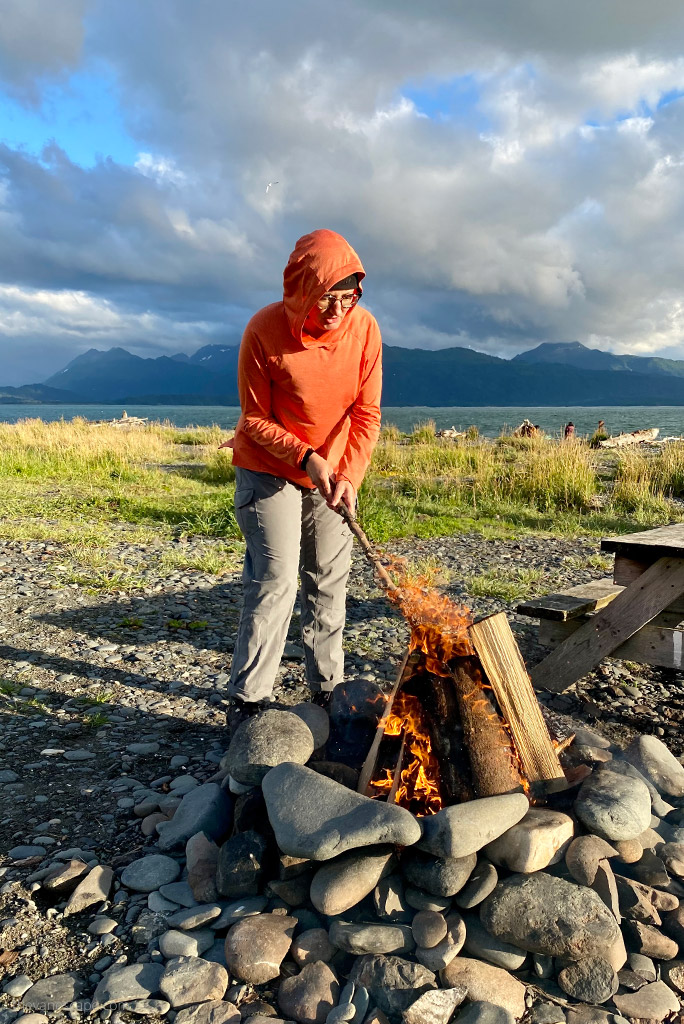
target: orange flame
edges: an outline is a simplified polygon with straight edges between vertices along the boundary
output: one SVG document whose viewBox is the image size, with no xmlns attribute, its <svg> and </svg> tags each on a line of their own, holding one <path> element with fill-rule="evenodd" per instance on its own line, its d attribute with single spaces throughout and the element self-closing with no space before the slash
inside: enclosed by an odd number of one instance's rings
<svg viewBox="0 0 684 1024">
<path fill-rule="evenodd" d="M 434 814 L 443 807 L 439 781 L 439 763 L 432 750 L 431 739 L 427 728 L 421 703 L 418 697 L 402 691 L 397 696 L 385 727 L 385 736 L 396 737 L 405 734 L 406 746 L 411 758 L 406 768 L 401 770 L 399 786 L 393 800 L 402 806 L 409 807 L 419 814 Z M 394 784 L 394 773 L 386 768 L 384 778 L 374 780 L 372 784 L 378 795 L 389 795 Z"/>
<path fill-rule="evenodd" d="M 450 674 L 446 664 L 454 657 L 473 655 L 473 648 L 467 631 L 472 624 L 472 613 L 467 607 L 455 603 L 448 597 L 431 588 L 427 577 L 409 582 L 408 573 L 399 564 L 400 578 L 397 590 L 390 592 L 388 596 L 399 609 L 411 628 L 410 650 L 420 649 L 426 657 L 426 670 L 432 674 L 443 676 Z"/>
</svg>

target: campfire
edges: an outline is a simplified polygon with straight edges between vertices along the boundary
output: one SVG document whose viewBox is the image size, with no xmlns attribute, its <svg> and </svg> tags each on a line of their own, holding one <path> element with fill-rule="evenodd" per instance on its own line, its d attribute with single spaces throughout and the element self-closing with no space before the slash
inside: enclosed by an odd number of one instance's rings
<svg viewBox="0 0 684 1024">
<path fill-rule="evenodd" d="M 446 806 L 481 797 L 523 791 L 534 801 L 540 801 L 550 789 L 563 787 L 565 778 L 516 643 L 504 614 L 498 614 L 474 623 L 471 612 L 420 582 L 392 587 L 389 595 L 412 627 L 411 641 L 360 776 L 358 792 L 402 806 L 419 816 L 434 814 Z"/>
</svg>

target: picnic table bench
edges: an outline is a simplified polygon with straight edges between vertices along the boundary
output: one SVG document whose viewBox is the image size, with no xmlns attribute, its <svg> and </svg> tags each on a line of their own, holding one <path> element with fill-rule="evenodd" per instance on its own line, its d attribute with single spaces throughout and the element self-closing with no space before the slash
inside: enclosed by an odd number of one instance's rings
<svg viewBox="0 0 684 1024">
<path fill-rule="evenodd" d="M 538 618 L 540 622 L 539 640 L 555 649 L 531 671 L 534 688 L 561 692 L 592 670 L 607 656 L 679 670 L 684 669 L 684 523 L 602 540 L 601 550 L 615 553 L 614 576 L 517 605 L 517 613 Z"/>
</svg>

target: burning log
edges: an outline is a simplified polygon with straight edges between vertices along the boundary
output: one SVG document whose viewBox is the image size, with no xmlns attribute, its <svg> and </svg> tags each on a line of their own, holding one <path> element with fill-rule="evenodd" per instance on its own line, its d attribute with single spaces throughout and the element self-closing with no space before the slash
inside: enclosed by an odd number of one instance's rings
<svg viewBox="0 0 684 1024">
<path fill-rule="evenodd" d="M 460 659 L 453 663 L 453 679 L 460 716 L 463 725 L 464 741 L 470 764 L 475 796 L 482 797 L 512 792 L 522 788 L 522 777 L 515 763 L 510 737 L 484 687 L 479 665 L 474 658 Z"/>
</svg>

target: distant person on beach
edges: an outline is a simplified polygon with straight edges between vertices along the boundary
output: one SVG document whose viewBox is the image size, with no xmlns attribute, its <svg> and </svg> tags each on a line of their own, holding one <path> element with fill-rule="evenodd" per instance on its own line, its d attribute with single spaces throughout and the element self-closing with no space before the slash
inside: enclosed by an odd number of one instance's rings
<svg viewBox="0 0 684 1024">
<path fill-rule="evenodd" d="M 607 433 L 604 420 L 600 419 L 598 422 L 597 433 L 599 435 L 607 435 Z"/>
<path fill-rule="evenodd" d="M 380 431 L 381 339 L 376 319 L 359 304 L 365 273 L 359 257 L 343 237 L 330 230 L 316 230 L 298 240 L 285 268 L 283 299 L 259 310 L 247 324 L 239 352 L 238 379 L 241 414 L 231 446 L 236 470 L 235 515 L 247 545 L 243 574 L 243 604 L 233 656 L 229 693 L 235 703 L 228 716 L 230 730 L 269 701 L 284 648 L 300 575 L 301 629 L 307 681 L 317 703 L 325 706 L 335 685 L 343 680 L 344 658 L 342 645 L 346 590 L 353 536 L 337 510 L 342 502 L 352 511 Z"/>
<path fill-rule="evenodd" d="M 566 424 L 564 431 L 564 439 L 569 440 L 573 439 L 575 435 L 575 427 L 572 421 Z"/>
</svg>

